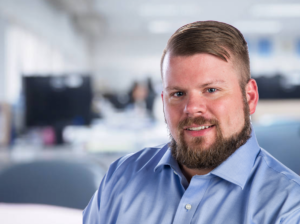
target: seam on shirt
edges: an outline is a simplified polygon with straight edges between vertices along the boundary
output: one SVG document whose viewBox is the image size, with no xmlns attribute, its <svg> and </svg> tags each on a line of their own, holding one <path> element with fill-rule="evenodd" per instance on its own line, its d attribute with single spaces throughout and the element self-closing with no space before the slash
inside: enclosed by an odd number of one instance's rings
<svg viewBox="0 0 300 224">
<path fill-rule="evenodd" d="M 126 161 L 131 157 L 135 156 L 136 154 L 139 158 L 140 155 L 137 154 L 141 154 L 147 150 L 157 149 L 161 149 L 158 147 L 147 147 L 145 148 L 144 148 L 136 152 L 130 153 L 126 155 L 125 155 L 117 160 L 117 164 L 118 163 L 116 167 L 117 170 L 125 161 Z"/>
<path fill-rule="evenodd" d="M 156 157 L 159 152 L 160 152 L 162 148 L 156 147 L 148 147 L 146 148 L 145 148 L 136 152 L 128 154 L 120 158 L 118 162 L 117 160 L 117 164 L 115 167 L 113 171 L 113 173 L 120 169 L 120 167 L 125 166 L 123 165 L 129 163 L 132 161 L 136 162 L 141 156 L 143 157 L 145 153 L 149 153 L 149 151 L 155 151 L 157 152 L 153 152 L 151 158 L 148 157 L 147 162 L 142 166 L 141 166 L 139 170 L 136 170 L 136 172 L 140 172 L 138 171 L 145 167 L 148 163 L 152 161 L 152 159 Z"/>
<path fill-rule="evenodd" d="M 300 187 L 300 184 L 294 180 L 289 178 L 288 176 L 280 171 L 276 170 L 274 167 L 270 166 L 264 155 L 258 155 L 262 157 L 262 158 L 265 162 L 268 167 L 277 173 L 282 175 L 288 179 L 289 181 L 293 181 L 295 183 Z M 260 154 L 263 154 L 264 152 L 262 149 Z"/>
<path fill-rule="evenodd" d="M 296 213 L 300 211 L 300 208 L 296 209 L 293 213 L 292 211 L 292 214 L 291 214 L 285 218 L 281 220 L 280 219 L 280 223 L 284 223 L 287 219 L 291 217 Z"/>
</svg>

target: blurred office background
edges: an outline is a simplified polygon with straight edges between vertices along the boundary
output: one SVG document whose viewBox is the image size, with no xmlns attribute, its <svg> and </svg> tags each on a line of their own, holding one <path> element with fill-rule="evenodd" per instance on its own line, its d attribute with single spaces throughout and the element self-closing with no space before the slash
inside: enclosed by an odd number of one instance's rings
<svg viewBox="0 0 300 224">
<path fill-rule="evenodd" d="M 83 209 L 99 184 L 109 164 L 122 155 L 134 152 L 146 146 L 156 146 L 169 141 L 169 135 L 164 121 L 160 96 L 161 88 L 160 71 L 160 57 L 168 39 L 176 29 L 187 23 L 199 20 L 216 20 L 226 22 L 235 26 L 243 33 L 248 43 L 250 55 L 252 76 L 258 82 L 260 98 L 257 110 L 252 119 L 260 145 L 291 169 L 300 175 L 300 70 L 300 5 L 298 1 L 265 0 L 261 1 L 216 0 L 206 1 L 198 0 L 181 1 L 93 0 L 0 0 L 0 211 L 3 202 L 59 205 L 70 208 Z M 76 201 L 72 195 L 65 196 L 70 183 L 77 183 L 81 186 L 76 189 L 83 194 L 81 201 Z M 56 185 L 60 200 L 53 200 L 49 189 Z M 43 183 L 50 178 L 54 183 Z M 37 194 L 30 196 L 33 188 Z M 89 181 L 83 178 L 89 176 Z"/>
</svg>

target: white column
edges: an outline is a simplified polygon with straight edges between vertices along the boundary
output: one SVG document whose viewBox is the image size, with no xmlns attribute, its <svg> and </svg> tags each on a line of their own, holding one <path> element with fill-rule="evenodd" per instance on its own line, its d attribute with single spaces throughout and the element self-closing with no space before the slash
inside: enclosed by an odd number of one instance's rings
<svg viewBox="0 0 300 224">
<path fill-rule="evenodd" d="M 5 37 L 6 21 L 2 18 L 0 16 L 0 102 L 6 101 L 5 96 L 5 51 L 6 53 L 5 46 Z"/>
</svg>

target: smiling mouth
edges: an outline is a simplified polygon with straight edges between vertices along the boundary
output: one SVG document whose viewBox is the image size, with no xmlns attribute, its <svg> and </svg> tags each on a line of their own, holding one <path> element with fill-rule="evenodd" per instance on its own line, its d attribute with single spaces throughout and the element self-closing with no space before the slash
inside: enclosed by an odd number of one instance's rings
<svg viewBox="0 0 300 224">
<path fill-rule="evenodd" d="M 215 126 L 213 125 L 209 126 L 205 126 L 191 127 L 184 129 L 186 130 L 193 131 L 197 131 L 206 129 Z"/>
</svg>

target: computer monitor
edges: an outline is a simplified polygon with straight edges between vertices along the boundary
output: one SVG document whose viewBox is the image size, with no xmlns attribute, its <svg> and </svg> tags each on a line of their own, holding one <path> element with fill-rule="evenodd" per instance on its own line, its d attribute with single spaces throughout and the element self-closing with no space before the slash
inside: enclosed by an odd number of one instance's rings
<svg viewBox="0 0 300 224">
<path fill-rule="evenodd" d="M 56 135 L 56 144 L 60 144 L 63 142 L 62 133 L 63 128 L 68 125 L 89 125 L 91 121 L 91 108 L 92 96 L 91 79 L 89 76 L 77 75 L 64 75 L 62 76 L 27 76 L 23 77 L 23 85 L 25 100 L 25 124 L 27 128 L 34 127 L 43 127 L 50 126 L 54 128 Z"/>
</svg>

